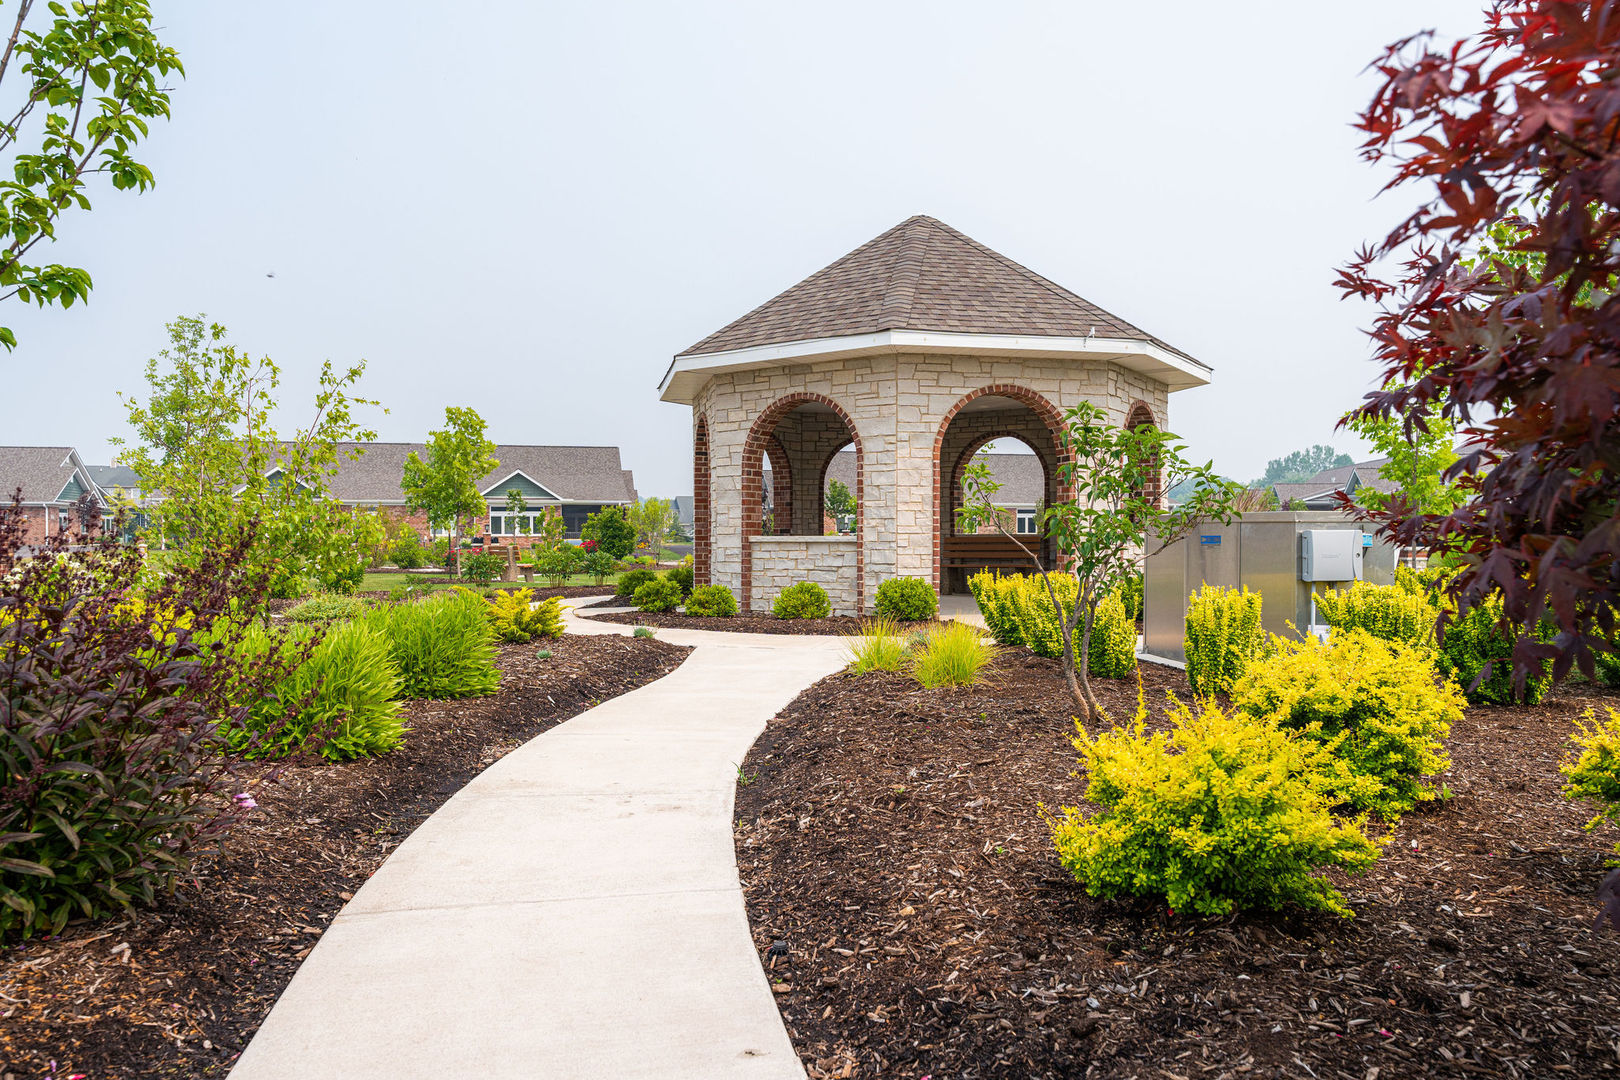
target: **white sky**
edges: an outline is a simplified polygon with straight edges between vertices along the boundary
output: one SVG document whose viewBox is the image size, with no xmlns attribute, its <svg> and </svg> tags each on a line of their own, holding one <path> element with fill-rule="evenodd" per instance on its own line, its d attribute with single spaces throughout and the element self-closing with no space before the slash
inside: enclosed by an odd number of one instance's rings
<svg viewBox="0 0 1620 1080">
<path fill-rule="evenodd" d="M 655 386 L 672 354 L 912 213 L 929 213 L 1213 365 L 1215 385 L 1172 396 L 1170 425 L 1224 473 L 1248 480 L 1271 458 L 1317 441 L 1360 452 L 1332 423 L 1370 387 L 1365 309 L 1339 302 L 1333 270 L 1415 204 L 1416 191 L 1372 200 L 1383 179 L 1358 160 L 1352 120 L 1374 85 L 1361 71 L 1386 42 L 1430 26 L 1451 37 L 1476 30 L 1484 0 L 1362 0 L 1358 4 L 1017 2 L 583 3 L 356 1 L 275 5 L 157 0 L 160 18 L 189 71 L 143 152 L 159 183 L 144 196 L 98 191 L 93 212 L 68 218 L 48 259 L 87 266 L 97 284 L 88 308 L 4 311 L 21 344 L 0 362 L 0 443 L 75 443 L 91 461 L 111 459 L 104 439 L 125 429 L 115 390 L 140 390 L 143 361 L 164 344 L 166 320 L 204 311 L 244 346 L 284 365 L 287 400 L 304 406 L 321 359 L 370 361 L 362 391 L 392 409 L 373 423 L 383 439 L 421 439 L 450 403 L 477 408 L 497 442 L 619 444 L 643 494 L 690 493 L 689 409 L 658 402 Z"/>
</svg>

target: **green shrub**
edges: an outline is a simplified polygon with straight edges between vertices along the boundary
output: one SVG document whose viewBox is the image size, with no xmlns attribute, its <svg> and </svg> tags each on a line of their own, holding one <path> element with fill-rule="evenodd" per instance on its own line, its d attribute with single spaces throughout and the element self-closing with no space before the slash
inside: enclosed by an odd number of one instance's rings
<svg viewBox="0 0 1620 1080">
<path fill-rule="evenodd" d="M 680 587 L 676 582 L 663 578 L 655 578 L 637 588 L 633 597 L 634 604 L 642 612 L 659 613 L 672 611 L 681 604 L 682 596 Z"/>
<path fill-rule="evenodd" d="M 427 555 L 419 540 L 413 536 L 399 539 L 390 549 L 387 556 L 392 565 L 403 570 L 417 569 L 425 566 Z"/>
<path fill-rule="evenodd" d="M 647 583 L 656 579 L 657 575 L 652 571 L 644 569 L 635 569 L 623 573 L 618 580 L 615 587 L 615 595 L 621 597 L 633 597 L 638 589 Z"/>
<path fill-rule="evenodd" d="M 1244 587 L 1242 591 L 1206 585 L 1190 598 L 1185 620 L 1185 651 L 1187 676 L 1195 693 L 1204 696 L 1229 691 L 1265 645 L 1261 627 L 1261 595 Z"/>
<path fill-rule="evenodd" d="M 495 665 L 496 649 L 484 599 L 469 590 L 455 587 L 416 602 L 375 607 L 360 620 L 384 636 L 402 679 L 401 695 L 409 699 L 442 699 L 481 696 L 496 692 L 501 677 Z"/>
<path fill-rule="evenodd" d="M 651 638 L 655 636 L 655 629 L 645 626 L 636 626 L 633 630 L 633 637 L 638 638 Z"/>
<path fill-rule="evenodd" d="M 1039 575 L 1018 575 L 1008 578 L 1008 602 L 1022 642 L 1038 655 L 1051 658 L 1061 657 L 1064 653 L 1063 634 L 1060 620 L 1071 614 L 1079 592 L 1079 584 L 1071 575 L 1063 574 L 1050 576 L 1051 590 L 1056 593 L 1062 612 L 1053 606 L 1052 597 L 1046 584 Z"/>
<path fill-rule="evenodd" d="M 1499 623 L 1502 613 L 1501 601 L 1494 597 L 1474 606 L 1462 617 L 1453 616 L 1445 625 L 1439 646 L 1437 666 L 1441 673 L 1456 680 L 1471 704 L 1512 704 L 1518 702 L 1533 705 L 1539 702 L 1550 686 L 1550 662 L 1542 662 L 1540 674 L 1526 680 L 1524 692 L 1521 696 L 1514 688 L 1511 658 L 1515 641 L 1504 633 Z"/>
<path fill-rule="evenodd" d="M 319 593 L 287 610 L 286 618 L 300 622 L 314 622 L 354 618 L 366 609 L 366 603 L 362 598 L 332 593 Z"/>
<path fill-rule="evenodd" d="M 539 574 L 553 587 L 564 586 L 571 575 L 583 571 L 588 556 L 579 546 L 563 543 L 556 543 L 531 549 L 531 561 Z"/>
<path fill-rule="evenodd" d="M 814 618 L 825 618 L 831 615 L 830 602 L 824 588 L 815 582 L 804 581 L 787 587 L 779 593 L 772 607 L 774 617 L 785 619 Z"/>
<path fill-rule="evenodd" d="M 1438 611 L 1425 592 L 1401 586 L 1380 586 L 1365 582 L 1357 582 L 1345 591 L 1328 591 L 1317 595 L 1317 606 L 1323 621 L 1337 633 L 1360 629 L 1378 639 L 1431 648 L 1434 642 L 1434 629 Z"/>
<path fill-rule="evenodd" d="M 1358 628 L 1334 634 L 1330 645 L 1311 637 L 1301 642 L 1279 641 L 1276 654 L 1254 662 L 1231 691 L 1233 706 L 1254 717 L 1271 721 L 1317 743 L 1333 755 L 1330 784 L 1340 800 L 1360 810 L 1370 810 L 1390 821 L 1436 795 L 1422 778 L 1439 774 L 1451 767 L 1443 745 L 1453 724 L 1462 720 L 1464 700 L 1458 688 L 1449 681 L 1437 682 L 1430 652 L 1422 647 L 1381 640 Z"/>
<path fill-rule="evenodd" d="M 1288 904 L 1350 916 L 1350 910 L 1333 886 L 1312 872 L 1327 866 L 1358 873 L 1374 863 L 1379 850 L 1356 823 L 1340 823 L 1331 815 L 1320 748 L 1237 711 L 1229 715 L 1210 702 L 1198 716 L 1181 706 L 1173 730 L 1147 735 L 1142 712 L 1130 728 L 1116 728 L 1092 738 L 1082 728 L 1076 740 L 1088 778 L 1086 798 L 1102 809 L 1093 816 L 1071 807 L 1050 823 L 1061 864 L 1095 897 L 1162 897 L 1172 910 L 1222 916 L 1236 909 L 1278 909 Z"/>
<path fill-rule="evenodd" d="M 606 579 L 616 571 L 616 560 L 607 552 L 597 549 L 587 553 L 580 566 L 580 572 L 588 574 L 592 576 L 596 585 L 603 585 Z"/>
<path fill-rule="evenodd" d="M 392 586 L 389 590 L 387 596 L 388 600 L 395 603 L 413 599 L 428 594 L 432 589 L 432 585 L 426 581 L 409 581 Z"/>
<path fill-rule="evenodd" d="M 1125 678 L 1135 672 L 1137 666 L 1136 655 L 1137 629 L 1119 593 L 1115 591 L 1098 603 L 1093 622 L 1087 668 L 1090 676 L 1102 678 Z"/>
<path fill-rule="evenodd" d="M 927 689 L 973 685 L 980 681 L 982 668 L 995 656 L 995 647 L 983 642 L 978 629 L 968 624 L 951 621 L 929 627 L 915 656 L 912 667 L 914 677 Z"/>
<path fill-rule="evenodd" d="M 679 565 L 667 571 L 665 575 L 666 579 L 675 582 L 681 589 L 683 598 L 688 596 L 692 593 L 694 586 L 694 570 L 691 566 Z"/>
<path fill-rule="evenodd" d="M 899 621 L 918 621 L 932 618 L 938 610 L 938 600 L 933 588 L 927 581 L 919 577 L 898 577 L 884 580 L 878 587 L 875 596 L 875 610 L 878 616 Z"/>
<path fill-rule="evenodd" d="M 685 603 L 685 614 L 700 617 L 731 617 L 737 614 L 738 607 L 734 596 L 727 587 L 720 585 L 705 585 L 695 587 Z"/>
<path fill-rule="evenodd" d="M 1584 826 L 1590 831 L 1606 820 L 1620 826 L 1620 712 L 1608 707 L 1606 723 L 1598 724 L 1593 709 L 1588 709 L 1577 725 L 1577 734 L 1572 741 L 1579 753 L 1575 761 L 1567 761 L 1561 768 L 1566 780 L 1563 791 L 1567 797 L 1586 799 L 1597 804 L 1599 813 Z M 1615 850 L 1620 855 L 1620 843 Z"/>
<path fill-rule="evenodd" d="M 491 551 L 477 551 L 462 555 L 459 565 L 460 575 L 463 579 L 485 586 L 499 577 L 506 571 L 506 560 L 501 556 Z"/>
<path fill-rule="evenodd" d="M 406 730 L 399 716 L 400 675 L 384 636 L 368 626 L 353 621 L 329 628 L 292 672 L 276 685 L 273 698 L 259 698 L 250 704 L 243 724 L 221 727 L 231 748 L 251 758 L 282 758 L 301 751 L 316 752 L 329 760 L 340 761 L 383 753 L 400 746 Z M 240 647 L 252 657 L 280 649 L 286 657 L 296 656 L 318 632 L 312 628 L 298 627 L 284 638 L 274 638 L 257 626 L 249 629 Z"/>
<path fill-rule="evenodd" d="M 907 652 L 907 643 L 894 620 L 885 618 L 864 621 L 858 633 L 844 636 L 849 659 L 846 671 L 858 675 L 876 671 L 898 672 L 904 665 Z"/>
<path fill-rule="evenodd" d="M 1011 601 L 1013 578 L 983 571 L 970 577 L 967 583 L 991 635 L 997 643 L 1009 646 L 1024 645 Z"/>
<path fill-rule="evenodd" d="M 447 565 L 449 558 L 450 544 L 448 538 L 441 537 L 433 540 L 429 546 L 429 556 L 434 565 L 443 566 Z"/>
<path fill-rule="evenodd" d="M 344 595 L 351 595 L 356 592 L 363 581 L 366 568 L 366 564 L 358 560 L 346 564 L 330 566 L 319 575 L 319 585 L 328 592 Z"/>
<path fill-rule="evenodd" d="M 559 638 L 564 632 L 560 598 L 552 597 L 535 605 L 533 589 L 522 588 L 510 591 L 498 590 L 489 599 L 489 617 L 495 636 L 503 641 L 514 643 L 526 643 L 538 638 Z"/>
<path fill-rule="evenodd" d="M 1620 688 L 1620 647 L 1604 652 L 1598 653 L 1595 658 L 1595 671 L 1596 681 L 1601 685 L 1611 688 Z"/>
<path fill-rule="evenodd" d="M 630 555 L 635 545 L 635 530 L 622 506 L 608 506 L 589 516 L 581 529 L 581 539 L 595 541 L 598 548 L 615 558 L 622 559 Z"/>
</svg>

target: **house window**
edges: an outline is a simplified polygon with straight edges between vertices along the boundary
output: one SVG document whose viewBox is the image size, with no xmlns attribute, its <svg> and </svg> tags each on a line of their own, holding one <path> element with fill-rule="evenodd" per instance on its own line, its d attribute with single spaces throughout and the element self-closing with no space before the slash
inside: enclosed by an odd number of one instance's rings
<svg viewBox="0 0 1620 1080">
<path fill-rule="evenodd" d="M 1035 534 L 1037 530 L 1037 512 L 1033 509 L 1018 509 L 1016 512 L 1015 533 L 1029 535 Z"/>
</svg>

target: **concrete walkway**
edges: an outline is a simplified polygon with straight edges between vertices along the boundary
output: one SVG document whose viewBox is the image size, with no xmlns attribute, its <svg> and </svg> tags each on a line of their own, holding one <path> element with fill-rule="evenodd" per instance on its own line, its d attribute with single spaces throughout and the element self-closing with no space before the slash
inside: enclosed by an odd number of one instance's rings
<svg viewBox="0 0 1620 1080">
<path fill-rule="evenodd" d="M 422 824 L 342 910 L 303 964 L 231 1074 L 234 1080 L 284 1080 L 320 1076 L 359 1080 L 444 1080 L 462 1077 L 585 1078 L 803 1078 L 751 940 L 735 866 L 731 825 L 736 769 L 767 720 L 809 684 L 843 666 L 839 638 L 659 630 L 660 639 L 697 646 L 676 672 L 561 724 L 495 763 Z M 583 620 L 568 614 L 570 633 L 630 633 L 631 627 Z"/>
</svg>

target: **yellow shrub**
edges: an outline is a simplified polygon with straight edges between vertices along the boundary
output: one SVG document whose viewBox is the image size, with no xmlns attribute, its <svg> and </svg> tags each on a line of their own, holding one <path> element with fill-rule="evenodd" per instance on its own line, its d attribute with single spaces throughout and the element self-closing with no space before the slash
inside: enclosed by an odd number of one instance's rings
<svg viewBox="0 0 1620 1080">
<path fill-rule="evenodd" d="M 563 626 L 560 600 L 555 596 L 535 605 L 533 589 L 523 588 L 511 591 L 497 590 L 490 599 L 489 617 L 496 636 L 504 641 L 519 643 L 528 642 L 538 637 L 554 638 L 562 636 Z"/>
<path fill-rule="evenodd" d="M 1206 585 L 1190 597 L 1185 620 L 1185 645 L 1186 671 L 1194 693 L 1204 696 L 1229 691 L 1264 646 L 1264 636 L 1261 629 L 1261 594 L 1244 588 L 1240 591 Z"/>
<path fill-rule="evenodd" d="M 1586 799 L 1599 804 L 1599 813 L 1585 826 L 1590 831 L 1606 819 L 1620 826 L 1620 713 L 1609 707 L 1607 723 L 1599 724 L 1592 709 L 1588 709 L 1577 725 L 1578 733 L 1572 741 L 1580 752 L 1576 761 L 1566 763 L 1560 768 L 1567 780 L 1563 791 L 1568 797 Z M 1615 851 L 1620 854 L 1620 843 Z"/>
<path fill-rule="evenodd" d="M 1437 679 L 1431 653 L 1427 649 L 1377 639 L 1362 629 L 1334 634 L 1330 645 L 1311 638 L 1299 642 L 1274 639 L 1275 654 L 1253 664 L 1232 690 L 1232 706 L 1258 718 L 1267 719 L 1316 742 L 1333 755 L 1330 781 L 1340 800 L 1392 820 L 1435 795 L 1422 778 L 1444 772 L 1451 766 L 1443 745 L 1453 723 L 1462 720 L 1464 699 L 1454 682 Z"/>
<path fill-rule="evenodd" d="M 1317 604 L 1324 622 L 1337 633 L 1358 629 L 1380 639 L 1429 648 L 1434 645 L 1434 631 L 1438 610 L 1423 591 L 1399 586 L 1380 586 L 1365 582 L 1356 582 L 1346 591 L 1329 591 L 1318 595 Z"/>
</svg>

